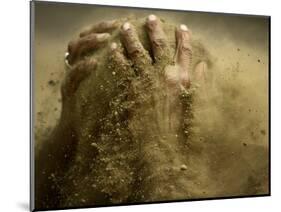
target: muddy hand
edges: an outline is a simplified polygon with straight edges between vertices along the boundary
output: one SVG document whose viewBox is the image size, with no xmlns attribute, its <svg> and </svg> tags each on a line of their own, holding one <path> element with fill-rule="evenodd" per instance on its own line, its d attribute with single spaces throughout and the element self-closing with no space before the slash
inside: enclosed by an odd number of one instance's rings
<svg viewBox="0 0 281 212">
<path fill-rule="evenodd" d="M 95 174 L 91 178 L 91 173 L 85 172 L 89 179 L 95 181 L 95 187 L 87 186 L 86 190 L 83 185 L 88 185 L 90 181 L 86 180 L 81 183 L 81 188 L 70 192 L 74 194 L 80 190 L 85 196 L 84 200 L 89 203 L 101 201 L 88 194 L 101 192 L 112 202 L 116 203 L 125 202 L 129 199 L 142 200 L 162 200 L 170 197 L 170 191 L 173 197 L 178 198 L 186 197 L 188 188 L 182 188 L 186 182 L 187 175 L 180 170 L 181 165 L 186 163 L 185 156 L 179 156 L 177 160 L 170 161 L 170 156 L 175 156 L 181 151 L 181 146 L 168 147 L 172 144 L 177 144 L 180 121 L 183 115 L 179 97 L 182 91 L 186 91 L 190 86 L 191 60 L 192 55 L 190 31 L 185 25 L 181 25 L 176 28 L 176 50 L 173 56 L 173 49 L 169 43 L 162 27 L 162 23 L 159 18 L 151 14 L 146 20 L 145 29 L 149 36 L 152 55 L 146 50 L 140 40 L 135 27 L 131 23 L 127 22 L 122 25 L 120 30 L 121 40 L 121 46 L 118 40 L 110 45 L 106 63 L 108 70 L 102 72 L 112 84 L 112 88 L 102 84 L 102 88 L 115 93 L 110 101 L 108 112 L 104 115 L 101 124 L 107 123 L 96 136 L 92 136 L 93 132 L 85 137 L 86 143 L 80 142 L 85 138 L 77 137 L 78 142 L 76 152 L 79 158 L 93 158 L 94 151 L 86 152 L 91 149 L 96 148 L 99 153 L 95 157 Z M 70 70 L 62 89 L 64 98 L 70 99 L 79 87 L 82 81 L 88 77 L 98 64 L 96 60 L 85 57 L 87 53 L 106 46 L 112 29 L 114 29 L 113 22 L 108 22 L 94 26 L 80 34 L 80 39 L 69 43 L 69 53 L 65 59 L 69 64 Z M 180 179 L 176 182 L 170 179 L 161 184 L 154 182 L 166 175 L 165 171 L 167 167 Z M 135 179 L 135 173 L 141 176 L 139 182 L 142 186 L 139 192 L 134 191 Z M 74 200 L 78 202 L 82 199 L 70 194 L 66 202 L 73 204 Z M 135 164 L 137 160 L 134 156 L 143 158 L 138 162 L 146 164 L 145 169 Z M 67 104 L 67 108 L 74 108 L 72 104 Z M 131 153 L 138 149 L 138 154 Z M 101 135 L 102 139 L 94 140 Z M 156 173 L 148 173 L 156 169 Z M 160 145 L 162 149 L 154 148 Z M 105 169 L 109 164 L 111 169 Z M 110 186 L 106 184 L 110 181 L 112 182 Z M 134 167 L 127 165 L 134 163 Z M 75 177 L 80 180 L 81 175 Z M 128 163 L 119 163 L 120 160 Z M 83 110 L 88 109 L 84 105 Z M 116 169 L 118 175 L 114 174 Z M 95 117 L 93 120 L 100 120 Z M 201 67 L 198 68 L 200 74 Z M 109 75 L 113 79 L 108 79 Z M 73 116 L 74 112 L 69 114 Z M 111 161 L 106 163 L 102 161 Z"/>
</svg>

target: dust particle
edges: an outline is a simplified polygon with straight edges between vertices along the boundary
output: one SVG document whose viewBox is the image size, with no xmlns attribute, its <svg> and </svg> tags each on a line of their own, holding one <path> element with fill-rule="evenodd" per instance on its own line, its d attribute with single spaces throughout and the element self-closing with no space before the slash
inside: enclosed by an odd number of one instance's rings
<svg viewBox="0 0 281 212">
<path fill-rule="evenodd" d="M 184 164 L 182 165 L 181 165 L 180 169 L 183 171 L 187 170 L 187 166 Z"/>
<path fill-rule="evenodd" d="M 266 131 L 264 130 L 260 130 L 260 133 L 263 135 L 267 134 L 266 133 Z"/>
<path fill-rule="evenodd" d="M 49 80 L 48 83 L 50 86 L 55 86 L 56 84 L 57 83 L 53 80 Z"/>
</svg>

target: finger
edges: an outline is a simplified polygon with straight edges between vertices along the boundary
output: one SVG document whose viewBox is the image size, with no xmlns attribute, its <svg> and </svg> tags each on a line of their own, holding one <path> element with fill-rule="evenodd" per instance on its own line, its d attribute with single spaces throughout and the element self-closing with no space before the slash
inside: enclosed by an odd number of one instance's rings
<svg viewBox="0 0 281 212">
<path fill-rule="evenodd" d="M 105 44 L 108 39 L 110 36 L 110 34 L 106 33 L 102 33 L 98 34 L 91 34 L 87 36 L 80 38 L 79 39 L 75 41 L 71 41 L 68 46 L 68 52 L 69 54 L 67 58 L 69 64 L 72 65 L 84 54 L 88 52 L 98 48 L 104 44 Z"/>
<path fill-rule="evenodd" d="M 111 20 L 113 21 L 105 21 L 92 26 L 92 27 L 89 28 L 80 33 L 80 37 L 83 37 L 93 33 L 101 33 L 110 32 L 117 28 L 119 26 L 119 22 L 115 20 Z"/>
<path fill-rule="evenodd" d="M 134 76 L 134 72 L 132 69 L 130 64 L 128 60 L 125 56 L 122 50 L 118 44 L 116 43 L 112 43 L 110 47 L 110 54 L 111 56 L 109 58 L 109 65 L 113 71 L 112 73 L 113 77 L 117 80 L 117 83 L 118 87 L 123 88 L 121 89 L 125 88 L 130 85 L 130 82 L 133 76 Z"/>
<path fill-rule="evenodd" d="M 166 61 L 168 60 L 166 59 L 170 59 L 170 50 L 168 46 L 168 43 L 167 38 L 162 28 L 161 23 L 161 22 L 157 16 L 153 15 L 149 15 L 147 19 L 146 24 L 148 30 L 148 34 L 151 42 L 153 53 L 154 58 L 155 62 Z"/>
<path fill-rule="evenodd" d="M 128 60 L 123 53 L 121 48 L 119 47 L 117 43 L 113 42 L 110 47 L 110 59 L 111 65 L 115 66 L 113 67 L 118 73 L 115 74 L 127 75 L 128 69 L 130 69 L 130 65 Z"/>
<path fill-rule="evenodd" d="M 124 45 L 129 57 L 132 61 L 135 68 L 138 73 L 142 73 L 145 69 L 146 65 L 152 63 L 151 59 L 148 53 L 144 48 L 140 41 L 135 28 L 128 22 L 127 22 L 122 26 L 121 33 L 121 34 L 123 38 Z"/>
<path fill-rule="evenodd" d="M 186 25 L 182 24 L 181 24 L 179 28 L 177 28 L 176 33 L 177 46 L 175 58 L 176 62 L 180 65 L 185 69 L 189 69 L 190 63 L 191 65 L 192 55 L 191 38 L 191 34 L 189 30 Z"/>
<path fill-rule="evenodd" d="M 71 69 L 69 73 L 66 77 L 64 83 L 63 81 L 62 90 L 62 96 L 64 97 L 68 97 L 74 94 L 77 89 L 82 81 L 88 77 L 92 71 L 96 69 L 97 65 L 97 61 L 94 59 L 85 59 L 87 60 L 80 61 Z"/>
<path fill-rule="evenodd" d="M 176 29 L 176 33 L 177 47 L 175 57 L 176 64 L 180 67 L 179 70 L 179 74 L 181 83 L 184 87 L 188 88 L 190 85 L 190 68 L 192 57 L 191 37 L 191 34 L 187 27 L 187 26 L 182 24 L 179 28 Z"/>
</svg>

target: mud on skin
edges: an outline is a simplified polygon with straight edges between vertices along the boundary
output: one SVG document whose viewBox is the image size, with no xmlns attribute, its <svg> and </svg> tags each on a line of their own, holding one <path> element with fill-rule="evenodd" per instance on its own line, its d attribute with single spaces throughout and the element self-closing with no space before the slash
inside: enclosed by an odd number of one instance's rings
<svg viewBox="0 0 281 212">
<path fill-rule="evenodd" d="M 194 122 L 193 100 L 203 93 L 202 87 L 206 86 L 203 78 L 207 69 L 210 73 L 215 70 L 212 58 L 209 53 L 199 41 L 191 40 L 191 31 L 184 25 L 177 26 L 169 24 L 155 16 L 150 16 L 144 19 L 127 19 L 101 23 L 82 32 L 78 40 L 70 42 L 68 63 L 69 72 L 62 86 L 63 108 L 60 121 L 53 133 L 36 159 L 36 189 L 39 193 L 35 203 L 38 208 L 73 207 L 96 205 L 158 201 L 213 197 L 224 193 L 224 188 L 219 185 L 211 174 L 209 162 L 201 156 L 206 154 L 206 146 L 213 148 L 198 136 L 198 123 Z M 230 190 L 230 195 L 242 195 L 248 192 L 235 189 Z M 225 149 L 225 154 L 233 150 Z M 197 90 L 197 84 L 202 85 Z"/>
</svg>

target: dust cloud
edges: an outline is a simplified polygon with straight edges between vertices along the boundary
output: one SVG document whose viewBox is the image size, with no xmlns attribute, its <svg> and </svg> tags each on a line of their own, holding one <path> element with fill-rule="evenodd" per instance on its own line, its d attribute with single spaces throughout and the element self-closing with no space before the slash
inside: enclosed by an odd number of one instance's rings
<svg viewBox="0 0 281 212">
<path fill-rule="evenodd" d="M 194 140 L 200 143 L 202 150 L 202 160 L 198 162 L 198 166 L 208 167 L 206 173 L 211 173 L 208 179 L 209 185 L 217 196 L 227 196 L 261 194 L 268 194 L 268 136 L 269 132 L 268 123 L 268 104 L 269 31 L 269 18 L 263 17 L 177 11 L 107 7 L 88 5 L 58 4 L 37 2 L 35 8 L 34 73 L 35 129 L 37 146 L 42 137 L 48 135 L 56 124 L 60 116 L 61 106 L 60 85 L 65 75 L 64 64 L 64 55 L 68 42 L 77 37 L 79 33 L 84 27 L 106 20 L 118 19 L 131 16 L 144 17 L 152 13 L 170 22 L 177 24 L 184 23 L 191 29 L 194 39 L 201 41 L 211 54 L 213 65 L 208 71 L 208 82 L 203 93 L 197 93 L 198 97 L 195 103 Z M 237 170 L 233 174 L 233 167 Z"/>
</svg>

